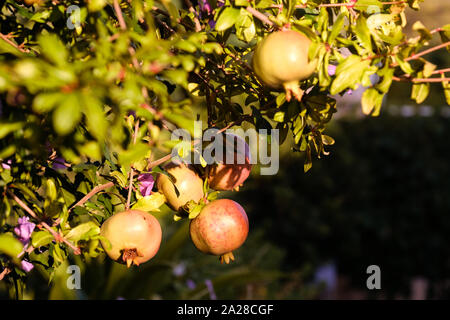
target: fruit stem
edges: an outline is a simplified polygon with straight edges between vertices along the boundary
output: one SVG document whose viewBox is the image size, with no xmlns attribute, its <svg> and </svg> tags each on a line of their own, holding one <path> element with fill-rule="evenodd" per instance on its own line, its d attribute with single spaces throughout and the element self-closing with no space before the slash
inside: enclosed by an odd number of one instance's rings
<svg viewBox="0 0 450 320">
<path fill-rule="evenodd" d="M 235 259 L 235 258 L 232 252 L 229 252 L 224 254 L 219 257 L 220 261 L 223 265 L 223 263 L 229 264 L 231 262 L 229 261 L 234 261 Z"/>
<path fill-rule="evenodd" d="M 284 90 L 285 88 L 286 97 L 286 101 L 289 102 L 290 102 L 291 99 L 293 95 L 294 96 L 296 100 L 300 102 L 302 98 L 304 92 L 299 86 L 297 81 L 292 81 L 294 82 L 288 82 L 283 84 Z"/>
</svg>

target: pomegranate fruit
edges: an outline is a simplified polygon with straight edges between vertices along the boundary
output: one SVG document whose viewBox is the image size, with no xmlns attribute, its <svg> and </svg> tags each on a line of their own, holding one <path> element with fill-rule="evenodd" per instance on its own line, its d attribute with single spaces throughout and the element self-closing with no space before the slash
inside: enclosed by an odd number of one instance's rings
<svg viewBox="0 0 450 320">
<path fill-rule="evenodd" d="M 203 181 L 193 168 L 191 165 L 187 165 L 181 162 L 180 163 L 170 162 L 163 168 L 172 178 L 172 180 L 167 176 L 163 174 L 158 174 L 156 181 L 158 190 L 166 197 L 167 203 L 173 210 L 178 211 L 188 202 L 192 200 L 196 202 L 203 198 L 204 194 L 203 189 Z"/>
<path fill-rule="evenodd" d="M 100 235 L 109 240 L 109 245 L 103 238 L 101 241 L 102 246 L 109 257 L 117 262 L 124 263 L 129 267 L 133 264 L 138 265 L 147 261 L 154 257 L 158 251 L 162 240 L 162 230 L 159 222 L 155 217 L 148 213 L 138 210 L 129 210 L 115 214 L 106 220 L 101 227 Z"/>
<path fill-rule="evenodd" d="M 221 262 L 229 263 L 230 260 L 235 260 L 232 251 L 240 247 L 245 241 L 247 237 L 249 229 L 249 225 L 248 218 L 243 208 L 237 202 L 227 199 L 220 199 L 208 203 L 202 210 L 199 215 L 190 222 L 190 236 L 196 248 L 203 253 L 221 256 L 220 257 Z"/>
<path fill-rule="evenodd" d="M 230 190 L 239 190 L 239 186 L 248 178 L 252 167 L 250 149 L 244 139 L 234 134 L 226 133 L 224 141 L 225 149 L 223 161 L 207 166 L 207 174 L 209 185 L 212 189 L 223 191 Z M 230 152 L 233 153 L 228 158 L 233 158 L 233 163 L 227 163 L 227 156 Z M 233 138 L 231 145 L 227 143 L 227 136 Z"/>
<path fill-rule="evenodd" d="M 312 75 L 316 69 L 317 61 L 309 61 L 308 56 L 308 52 L 311 40 L 302 33 L 292 30 L 274 32 L 269 35 L 259 43 L 254 53 L 253 60 L 253 67 L 256 74 L 260 79 L 265 84 L 276 89 L 285 89 L 287 102 L 291 100 L 292 95 L 300 102 L 303 92 L 299 87 L 298 81 L 306 79 Z"/>
</svg>

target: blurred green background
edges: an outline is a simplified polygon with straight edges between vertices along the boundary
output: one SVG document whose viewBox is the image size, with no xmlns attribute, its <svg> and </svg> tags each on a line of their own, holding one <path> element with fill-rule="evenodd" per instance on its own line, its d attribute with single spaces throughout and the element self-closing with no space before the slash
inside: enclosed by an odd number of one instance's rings
<svg viewBox="0 0 450 320">
<path fill-rule="evenodd" d="M 376 118 L 363 117 L 360 111 L 358 90 L 350 96 L 338 98 L 338 113 L 325 133 L 336 139 L 336 145 L 327 148 L 331 155 L 313 162 L 313 168 L 305 175 L 302 156 L 289 150 L 289 144 L 281 150 L 280 170 L 276 176 L 260 176 L 256 169 L 239 193 L 221 193 L 222 197 L 232 198 L 242 204 L 248 215 L 250 223 L 249 237 L 244 245 L 235 252 L 236 262 L 221 266 L 216 257 L 203 255 L 195 249 L 189 239 L 186 222 L 174 223 L 172 213 L 168 210 L 159 215 L 164 232 L 161 249 L 156 258 L 141 266 L 128 269 L 104 257 L 90 261 L 72 260 L 81 267 L 81 290 L 67 290 L 67 265 L 62 265 L 52 285 L 40 274 L 38 266 L 31 271 L 24 299 L 329 299 L 411 299 L 450 299 L 450 214 L 450 107 L 446 105 L 440 84 L 433 84 L 430 96 L 420 107 L 409 99 L 410 85 L 396 83 L 384 102 L 381 116 Z M 448 22 L 450 2 L 428 1 L 424 3 L 420 16 L 409 10 L 409 29 L 415 20 L 421 20 L 427 27 L 433 28 Z M 381 290 L 367 290 L 366 285 L 366 268 L 373 263 L 381 268 Z M 432 55 L 432 61 L 441 68 L 450 67 L 449 53 L 442 50 Z M 0 298 L 7 299 L 8 293 L 4 282 L 0 280 Z"/>
</svg>

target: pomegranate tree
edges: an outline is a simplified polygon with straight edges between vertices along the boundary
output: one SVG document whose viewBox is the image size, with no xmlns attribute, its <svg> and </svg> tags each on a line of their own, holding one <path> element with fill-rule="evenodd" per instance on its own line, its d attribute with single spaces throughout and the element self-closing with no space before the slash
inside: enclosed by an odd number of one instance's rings
<svg viewBox="0 0 450 320">
<path fill-rule="evenodd" d="M 207 170 L 207 174 L 209 185 L 213 189 L 222 191 L 231 190 L 238 190 L 240 185 L 247 179 L 251 171 L 252 166 L 251 163 L 251 157 L 249 145 L 245 141 L 244 139 L 234 134 L 226 133 L 225 136 L 225 155 L 223 160 L 208 166 Z M 232 158 L 232 162 L 228 164 L 227 155 L 231 152 L 233 154 L 228 158 Z M 227 144 L 227 136 L 232 138 L 232 145 Z"/>
<path fill-rule="evenodd" d="M 249 229 L 249 225 L 248 218 L 242 206 L 233 200 L 225 199 L 221 199 L 210 202 L 205 206 L 197 217 L 190 222 L 190 236 L 196 248 L 202 252 L 208 254 L 220 256 L 221 262 L 229 263 L 234 257 L 232 251 L 238 249 L 245 241 L 247 237 Z"/>
<path fill-rule="evenodd" d="M 191 165 L 187 165 L 181 162 L 169 162 L 163 169 L 170 175 L 170 179 L 167 175 L 162 174 L 158 174 L 156 182 L 158 190 L 166 197 L 167 203 L 173 210 L 178 211 L 187 203 L 191 200 L 197 202 L 204 197 L 203 186 L 203 181 Z"/>
<path fill-rule="evenodd" d="M 162 240 L 162 232 L 160 224 L 156 218 L 152 215 L 143 211 L 137 210 L 128 210 L 116 214 L 107 219 L 102 225 L 100 234 L 109 241 L 102 239 L 101 243 L 105 251 L 110 258 L 121 263 L 126 263 L 129 268 L 133 264 L 138 265 L 147 261 L 154 257 L 158 251 Z"/>
<path fill-rule="evenodd" d="M 253 57 L 253 67 L 255 72 L 262 82 L 271 87 L 277 89 L 285 89 L 286 93 L 286 100 L 290 102 L 292 95 L 298 100 L 301 100 L 303 92 L 299 87 L 299 81 L 306 79 L 314 73 L 316 66 L 316 61 L 309 61 L 308 56 L 308 52 L 311 40 L 299 32 L 292 30 L 281 31 L 274 32 L 269 35 L 258 44 Z"/>
</svg>

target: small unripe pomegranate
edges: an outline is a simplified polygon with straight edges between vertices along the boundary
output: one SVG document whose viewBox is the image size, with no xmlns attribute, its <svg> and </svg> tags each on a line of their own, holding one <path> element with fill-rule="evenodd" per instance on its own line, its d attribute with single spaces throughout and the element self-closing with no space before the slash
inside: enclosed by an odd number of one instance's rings
<svg viewBox="0 0 450 320">
<path fill-rule="evenodd" d="M 159 221 L 151 214 L 138 210 L 129 210 L 115 214 L 106 220 L 101 227 L 100 235 L 106 238 L 110 242 L 111 248 L 106 241 L 102 239 L 101 243 L 105 251 L 110 258 L 121 263 L 126 263 L 129 268 L 133 264 L 138 265 L 147 261 L 154 257 L 158 251 L 162 240 L 162 231 Z"/>
<path fill-rule="evenodd" d="M 191 165 L 187 165 L 181 162 L 178 163 L 170 162 L 163 168 L 172 178 L 172 180 L 164 174 L 158 174 L 156 181 L 158 190 L 166 197 L 167 203 L 173 210 L 178 211 L 188 202 L 192 200 L 196 202 L 202 199 L 204 195 L 203 188 L 203 181 L 193 168 Z"/>
<path fill-rule="evenodd" d="M 239 186 L 248 178 L 252 168 L 250 148 L 243 138 L 231 133 L 225 133 L 225 151 L 222 161 L 208 166 L 207 171 L 209 186 L 213 189 L 222 191 L 231 190 L 239 190 Z M 228 154 L 232 154 L 228 158 L 232 158 L 231 163 L 228 163 L 227 158 Z M 231 144 L 226 143 L 230 141 L 229 137 L 233 138 Z"/>
<path fill-rule="evenodd" d="M 315 72 L 317 61 L 309 61 L 308 56 L 308 52 L 311 40 L 298 31 L 290 30 L 273 32 L 269 35 L 258 44 L 253 57 L 253 67 L 255 72 L 262 82 L 271 87 L 276 89 L 280 89 L 284 88 L 286 92 L 286 100 L 289 102 L 293 94 L 297 100 L 301 100 L 303 92 L 299 87 L 298 82 L 311 76 Z"/>
<path fill-rule="evenodd" d="M 249 229 L 249 225 L 248 218 L 243 208 L 237 202 L 227 199 L 220 199 L 208 203 L 202 210 L 199 215 L 190 222 L 190 236 L 196 248 L 203 253 L 220 256 L 221 262 L 229 263 L 234 258 L 232 251 L 240 247 L 245 241 L 247 237 Z"/>
</svg>

